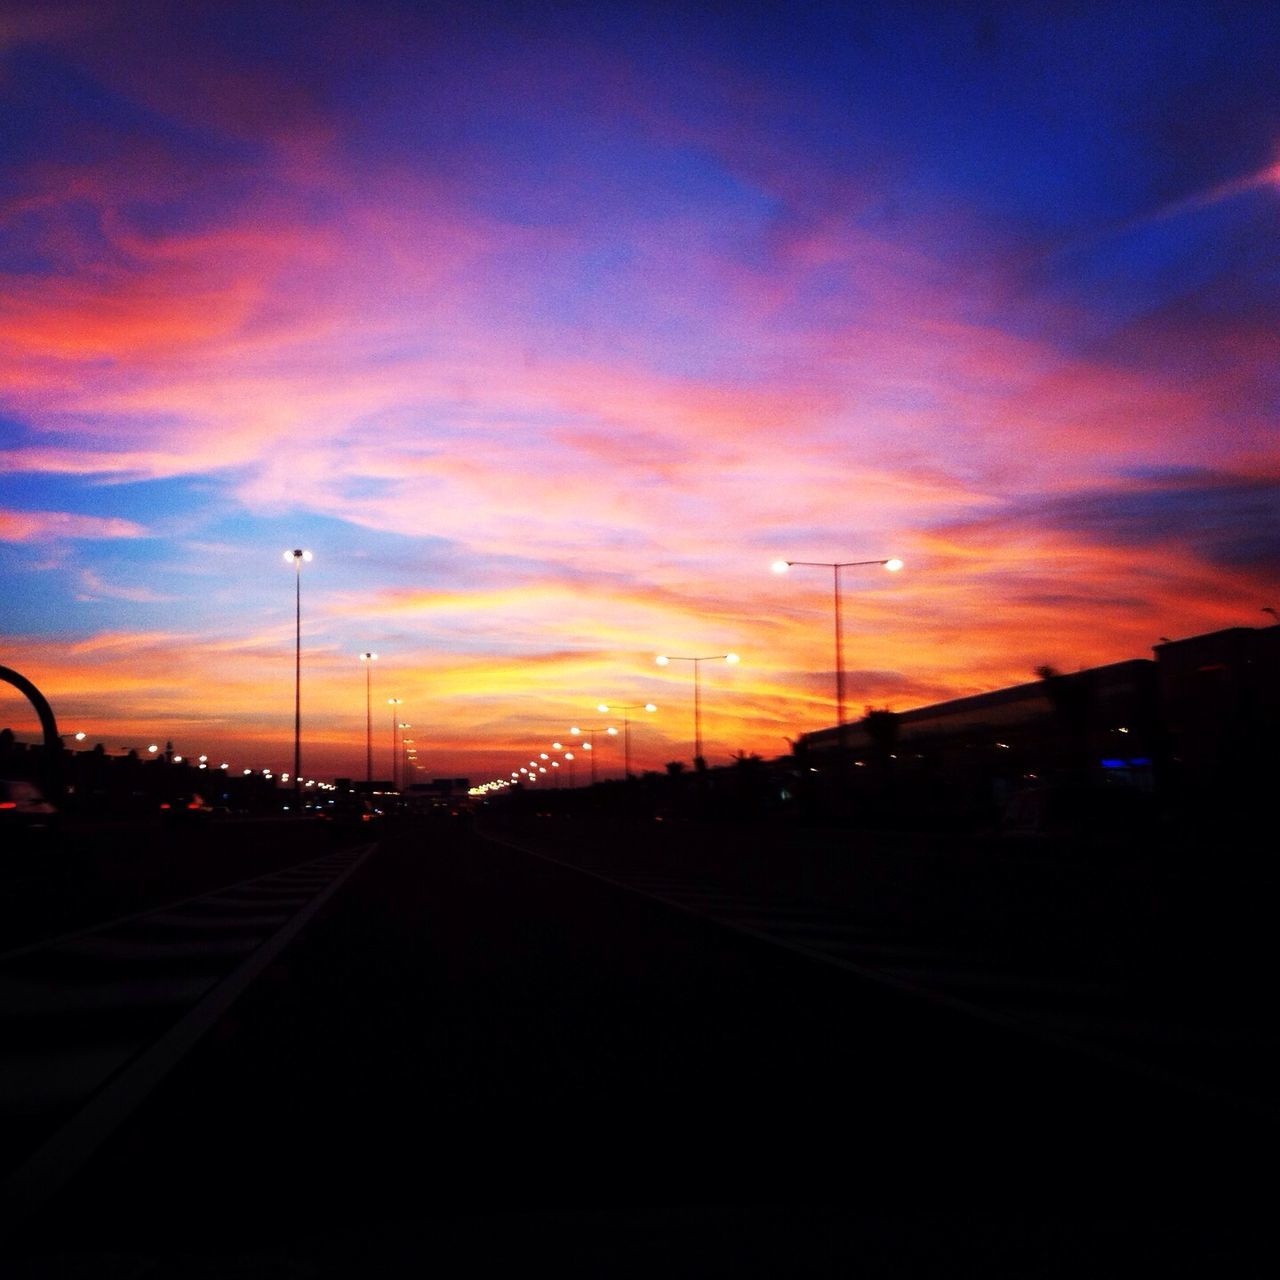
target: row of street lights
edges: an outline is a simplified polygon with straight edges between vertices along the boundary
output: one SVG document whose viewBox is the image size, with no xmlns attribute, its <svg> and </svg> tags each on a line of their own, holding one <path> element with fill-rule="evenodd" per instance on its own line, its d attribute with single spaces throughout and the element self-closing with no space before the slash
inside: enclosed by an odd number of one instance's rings
<svg viewBox="0 0 1280 1280">
<path fill-rule="evenodd" d="M 234 773 L 229 762 L 225 761 L 214 764 L 209 755 L 204 753 L 194 756 L 188 756 L 172 750 L 172 743 L 168 744 L 163 753 L 159 742 L 152 742 L 145 748 L 146 756 L 141 756 L 137 747 L 113 747 L 108 750 L 135 755 L 154 763 L 162 760 L 173 765 L 185 765 L 194 769 L 232 777 Z M 240 772 L 242 777 L 260 776 L 271 782 L 278 776 L 281 782 L 288 783 L 294 775 L 282 770 L 278 775 L 270 766 L 258 768 L 244 767 Z M 332 786 L 317 779 L 297 778 L 297 786 L 331 791 Z M 83 729 L 68 735 L 77 744 L 83 744 L 90 735 Z M 108 749 L 101 742 L 98 748 L 105 753 Z"/>
<path fill-rule="evenodd" d="M 778 559 L 771 567 L 775 573 L 784 574 L 794 567 L 816 567 L 832 569 L 835 652 L 835 693 L 837 730 L 843 747 L 845 728 L 845 695 L 842 626 L 841 571 L 848 568 L 878 566 L 890 572 L 900 571 L 905 565 L 901 559 L 894 557 L 850 562 L 814 562 Z M 312 552 L 296 548 L 284 553 L 284 559 L 295 566 L 295 682 L 294 777 L 296 789 L 301 780 L 301 717 L 300 682 L 301 662 L 300 585 L 302 564 L 312 560 Z M 665 666 L 672 662 L 687 662 L 692 665 L 694 684 L 694 761 L 696 769 L 703 765 L 701 721 L 700 667 L 703 662 L 720 661 L 733 665 L 739 662 L 738 654 L 730 652 L 724 654 L 691 656 L 662 654 L 655 658 L 657 665 Z M 366 781 L 373 782 L 371 671 L 378 655 L 370 650 L 359 654 L 366 671 Z M 630 778 L 630 722 L 627 713 L 635 710 L 656 711 L 654 703 L 644 703 L 613 707 L 623 713 L 624 735 L 625 776 Z M 412 726 L 399 720 L 398 707 L 403 704 L 400 698 L 386 700 L 392 708 L 392 784 L 397 784 L 397 732 Z M 592 750 L 594 732 L 617 733 L 616 728 L 594 727 L 584 730 L 574 726 L 570 733 L 586 737 L 585 749 Z M 592 756 L 592 784 L 597 780 L 594 750 Z M 610 705 L 602 703 L 596 708 L 603 713 L 609 713 Z"/>
<path fill-rule="evenodd" d="M 312 562 L 313 552 L 300 548 L 284 551 L 283 560 L 295 566 L 295 685 L 294 762 L 293 777 L 296 792 L 301 786 L 301 618 L 300 589 L 302 564 Z M 371 784 L 373 780 L 373 747 L 371 681 L 372 665 L 378 658 L 377 652 L 365 651 L 358 656 L 365 667 L 366 679 L 366 782 Z M 387 702 L 392 708 L 392 783 L 394 788 L 399 782 L 398 763 L 401 749 L 397 744 L 397 734 L 412 726 L 408 723 L 400 721 L 398 709 L 404 700 L 397 698 L 388 698 Z M 410 761 L 407 755 L 405 762 L 406 781 Z"/>
</svg>

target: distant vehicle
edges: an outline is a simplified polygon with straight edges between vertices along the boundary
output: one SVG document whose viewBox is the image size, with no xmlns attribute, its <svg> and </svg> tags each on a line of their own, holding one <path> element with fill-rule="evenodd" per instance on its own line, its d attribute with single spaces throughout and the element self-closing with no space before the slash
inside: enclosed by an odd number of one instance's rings
<svg viewBox="0 0 1280 1280">
<path fill-rule="evenodd" d="M 210 821 L 214 812 L 213 808 L 199 793 L 186 793 L 161 802 L 160 809 L 162 817 L 166 822 L 176 825 L 204 825 Z"/>
<path fill-rule="evenodd" d="M 35 834 L 47 833 L 57 828 L 58 821 L 58 810 L 43 794 L 35 784 L 24 780 L 0 780 L 0 831 Z"/>
<path fill-rule="evenodd" d="M 459 798 L 448 799 L 442 798 L 433 801 L 428 811 L 428 816 L 436 818 L 458 818 L 471 816 L 472 808 L 470 801 Z"/>
<path fill-rule="evenodd" d="M 383 815 L 370 801 L 362 797 L 353 795 L 342 795 L 332 799 L 322 810 L 320 816 L 335 832 L 373 829 L 380 821 Z"/>
</svg>

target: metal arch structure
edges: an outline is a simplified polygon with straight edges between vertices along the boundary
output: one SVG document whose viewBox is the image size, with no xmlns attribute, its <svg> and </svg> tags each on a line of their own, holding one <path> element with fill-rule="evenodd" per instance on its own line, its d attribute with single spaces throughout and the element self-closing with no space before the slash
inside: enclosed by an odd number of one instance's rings
<svg viewBox="0 0 1280 1280">
<path fill-rule="evenodd" d="M 56 785 L 60 782 L 62 745 L 57 731 L 56 722 L 52 709 L 46 698 L 34 684 L 18 672 L 0 665 L 0 679 L 14 687 L 26 697 L 36 711 L 43 732 L 45 752 L 45 767 L 50 782 Z"/>
</svg>

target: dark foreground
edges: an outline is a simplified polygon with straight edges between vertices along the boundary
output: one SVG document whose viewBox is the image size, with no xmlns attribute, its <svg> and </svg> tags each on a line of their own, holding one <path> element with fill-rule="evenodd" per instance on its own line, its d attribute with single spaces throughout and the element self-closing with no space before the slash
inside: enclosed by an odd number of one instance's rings
<svg viewBox="0 0 1280 1280">
<path fill-rule="evenodd" d="M 478 838 L 466 827 L 402 831 L 361 867 L 329 907 L 242 998 L 62 1196 L 5 1248 L 11 1275 L 220 1275 L 487 1274 L 499 1267 L 597 1275 L 1077 1275 L 1097 1272 L 1273 1274 L 1274 1127 L 1250 1112 L 1201 1100 L 898 995 Z"/>
</svg>

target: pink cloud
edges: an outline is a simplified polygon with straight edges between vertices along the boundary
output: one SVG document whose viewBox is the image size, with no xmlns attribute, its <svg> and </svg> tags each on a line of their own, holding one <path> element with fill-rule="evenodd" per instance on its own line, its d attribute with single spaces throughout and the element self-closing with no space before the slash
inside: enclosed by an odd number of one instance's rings
<svg viewBox="0 0 1280 1280">
<path fill-rule="evenodd" d="M 1278 350 L 1265 316 L 1204 336 L 1190 315 L 1146 315 L 1099 337 L 1096 318 L 1019 291 L 1019 267 L 958 215 L 950 243 L 972 242 L 972 266 L 917 219 L 872 232 L 859 220 L 875 193 L 849 178 L 821 199 L 749 134 L 675 116 L 636 72 L 591 49 L 582 58 L 590 98 L 651 142 L 703 146 L 760 201 L 727 227 L 684 214 L 617 215 L 605 235 L 572 207 L 532 227 L 473 212 L 489 193 L 476 177 L 353 153 L 341 119 L 304 78 L 236 71 L 180 41 L 158 69 L 136 48 L 115 59 L 70 34 L 64 42 L 105 84 L 151 111 L 253 149 L 207 168 L 160 145 L 112 140 L 109 163 L 36 166 L 0 213 L 3 228 L 39 226 L 36 248 L 56 265 L 45 279 L 12 274 L 0 282 L 0 370 L 4 410 L 26 429 L 0 456 L 8 471 L 130 479 L 217 474 L 244 519 L 305 512 L 366 529 L 451 543 L 456 586 L 433 590 L 348 587 L 310 605 L 308 711 L 335 762 L 361 747 L 361 709 L 341 639 L 356 620 L 403 634 L 427 628 L 465 654 L 406 639 L 397 658 L 398 693 L 433 709 L 432 735 L 452 750 L 472 753 L 478 726 L 503 742 L 626 688 L 664 704 L 650 744 L 686 756 L 687 681 L 651 666 L 657 649 L 742 651 L 745 660 L 708 702 L 706 729 L 718 749 L 782 750 L 782 738 L 829 718 L 830 596 L 822 575 L 779 583 L 766 573 L 773 555 L 819 560 L 903 555 L 906 575 L 848 583 L 851 698 L 902 705 L 1023 680 L 1039 660 L 1067 667 L 1146 653 L 1153 636 L 1209 628 L 1257 606 L 1257 572 L 1213 569 L 1193 535 L 1122 548 L 1081 520 L 1068 529 L 1035 509 L 1156 467 L 1212 465 L 1264 476 L 1276 461 L 1274 430 L 1260 393 Z M 240 725 L 255 750 L 290 737 L 291 620 L 238 619 L 245 634 L 96 635 L 48 672 L 66 698 L 151 708 L 174 723 Z M 125 519 L 0 512 L 0 536 L 8 541 L 144 536 Z M 609 278 L 618 295 L 569 297 L 561 278 L 611 236 L 632 265 Z M 510 83 L 516 102 L 568 99 L 552 68 L 486 61 L 488 83 Z M 158 230 L 136 211 L 158 192 L 201 211 L 183 229 Z M 80 585 L 97 598 L 155 599 L 89 570 Z M 748 100 L 760 87 L 709 68 L 709 91 Z M 489 558 L 519 563 L 514 585 L 493 586 Z"/>
<path fill-rule="evenodd" d="M 61 512 L 0 510 L 0 541 L 17 542 L 38 542 L 51 539 L 115 539 L 145 537 L 146 529 L 134 522 L 114 517 L 97 517 Z"/>
</svg>

